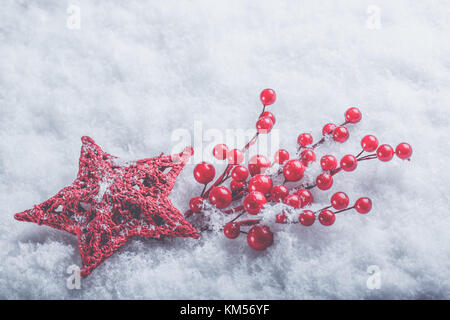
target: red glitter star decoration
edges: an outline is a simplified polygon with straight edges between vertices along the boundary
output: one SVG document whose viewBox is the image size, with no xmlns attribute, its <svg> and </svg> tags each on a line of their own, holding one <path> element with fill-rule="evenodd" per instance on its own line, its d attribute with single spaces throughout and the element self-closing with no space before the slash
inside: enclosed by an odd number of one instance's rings
<svg viewBox="0 0 450 320">
<path fill-rule="evenodd" d="M 66 231 L 77 236 L 82 261 L 81 276 L 86 277 L 102 262 L 114 253 L 132 237 L 157 238 L 164 236 L 199 238 L 195 228 L 183 218 L 182 214 L 172 204 L 168 197 L 180 172 L 194 151 L 189 146 L 182 153 L 170 156 L 162 156 L 130 162 L 124 162 L 105 152 L 89 137 L 82 137 L 82 145 L 78 175 L 73 184 L 59 191 L 55 196 L 31 209 L 15 215 L 15 219 L 49 226 L 53 228 Z"/>
</svg>

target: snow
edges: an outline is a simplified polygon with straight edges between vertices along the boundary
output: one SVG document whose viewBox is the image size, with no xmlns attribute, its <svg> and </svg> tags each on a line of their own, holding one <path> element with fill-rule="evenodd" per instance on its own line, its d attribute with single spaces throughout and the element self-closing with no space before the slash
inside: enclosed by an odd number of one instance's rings
<svg viewBox="0 0 450 320">
<path fill-rule="evenodd" d="M 386 299 L 450 298 L 449 142 L 450 100 L 450 3 L 443 1 L 379 1 L 373 0 L 319 1 L 173 1 L 155 2 L 133 1 L 46 1 L 5 0 L 0 11 L 0 249 L 0 298 L 51 299 L 183 298 L 318 299 Z M 184 129 L 194 137 L 194 123 L 202 123 L 203 130 L 252 129 L 259 111 L 258 94 L 266 86 L 276 89 L 278 100 L 269 110 L 275 113 L 281 146 L 294 153 L 297 134 L 306 131 L 319 138 L 322 125 L 331 121 L 341 122 L 346 107 L 358 105 L 363 112 L 363 121 L 350 129 L 350 140 L 343 145 L 331 144 L 319 151 L 340 155 L 359 152 L 359 139 L 366 133 L 374 134 L 384 143 L 410 142 L 414 149 L 413 161 L 363 162 L 355 172 L 338 175 L 331 191 L 314 193 L 319 205 L 327 202 L 334 191 L 345 191 L 353 201 L 362 196 L 371 196 L 375 208 L 366 216 L 349 212 L 339 216 L 332 227 L 275 226 L 275 244 L 265 252 L 251 251 L 243 237 L 229 241 L 219 232 L 203 233 L 201 239 L 132 240 L 81 282 L 80 291 L 66 288 L 67 267 L 81 264 L 76 237 L 64 232 L 13 220 L 13 215 L 51 197 L 76 177 L 82 135 L 90 135 L 108 153 L 131 160 L 182 150 L 183 142 L 172 140 L 174 131 Z M 181 174 L 170 197 L 183 212 L 192 196 L 199 194 L 202 187 L 194 182 L 191 163 Z M 81 9 L 80 29 L 68 29 L 68 3 Z M 368 269 L 375 265 L 380 269 L 381 288 L 372 290 L 367 287 Z M 204 141 L 204 153 L 210 152 L 209 141 Z"/>
</svg>

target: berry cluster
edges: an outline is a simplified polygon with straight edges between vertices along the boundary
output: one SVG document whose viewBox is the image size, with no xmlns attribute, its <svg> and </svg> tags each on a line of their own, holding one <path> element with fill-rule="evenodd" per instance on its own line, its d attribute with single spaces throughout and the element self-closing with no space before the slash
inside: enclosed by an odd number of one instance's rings
<svg viewBox="0 0 450 320">
<path fill-rule="evenodd" d="M 242 204 L 223 211 L 228 215 L 237 215 L 222 228 L 225 236 L 233 240 L 242 233 L 247 234 L 248 245 L 256 250 L 264 250 L 273 243 L 273 234 L 269 227 L 261 224 L 262 219 L 257 217 L 269 202 L 286 204 L 287 209 L 276 214 L 275 223 L 298 223 L 304 226 L 311 226 L 317 218 L 322 225 L 329 226 L 335 222 L 335 214 L 353 209 L 362 214 L 368 213 L 372 207 L 372 201 L 367 197 L 360 198 L 349 208 L 350 199 L 344 192 L 337 192 L 331 197 L 330 205 L 315 212 L 305 209 L 315 201 L 311 189 L 327 190 L 332 187 L 335 175 L 342 171 L 354 171 L 360 162 L 375 159 L 385 162 L 390 161 L 396 153 L 399 159 L 409 160 L 412 154 L 412 147 L 407 143 L 400 143 L 395 150 L 388 144 L 379 145 L 378 139 L 372 135 L 365 135 L 361 141 L 362 151 L 355 155 L 347 154 L 338 161 L 334 155 L 325 155 L 319 160 L 322 171 L 316 178 L 314 184 L 302 184 L 301 181 L 308 166 L 316 160 L 315 149 L 329 139 L 342 144 L 349 139 L 348 125 L 358 123 L 362 118 L 362 112 L 356 107 L 349 108 L 345 113 L 345 121 L 339 125 L 328 123 L 323 127 L 321 139 L 315 143 L 311 133 L 301 133 L 297 138 L 298 148 L 296 156 L 291 159 L 289 152 L 283 149 L 276 151 L 273 163 L 265 155 L 255 155 L 244 165 L 245 154 L 251 146 L 255 144 L 260 134 L 268 134 L 272 129 L 276 120 L 274 115 L 265 109 L 276 101 L 276 92 L 271 89 L 264 89 L 260 96 L 263 109 L 256 123 L 256 135 L 241 149 L 230 149 L 224 144 L 219 144 L 214 147 L 212 152 L 215 159 L 227 161 L 227 165 L 223 173 L 207 188 L 216 176 L 215 166 L 204 161 L 196 166 L 193 173 L 195 180 L 204 185 L 202 193 L 190 200 L 190 210 L 185 214 L 202 213 L 205 199 L 218 209 L 227 209 L 231 203 L 243 199 Z M 274 185 L 274 178 L 280 176 L 284 178 L 284 184 Z M 303 209 L 294 220 L 291 213 L 293 209 Z M 257 218 L 237 221 L 246 213 Z M 290 189 L 286 186 L 287 182 L 301 183 Z M 229 188 L 222 184 L 231 178 Z M 247 232 L 240 229 L 244 227 L 251 227 Z M 275 171 L 270 169 L 277 167 Z"/>
</svg>

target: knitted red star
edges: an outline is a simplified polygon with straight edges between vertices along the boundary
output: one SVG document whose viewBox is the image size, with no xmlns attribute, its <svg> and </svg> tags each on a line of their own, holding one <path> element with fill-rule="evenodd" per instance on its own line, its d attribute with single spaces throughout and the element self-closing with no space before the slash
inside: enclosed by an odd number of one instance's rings
<svg viewBox="0 0 450 320">
<path fill-rule="evenodd" d="M 174 207 L 168 197 L 178 175 L 192 154 L 192 149 L 188 148 L 182 153 L 171 156 L 162 156 L 126 163 L 105 152 L 89 137 L 82 137 L 82 144 L 78 175 L 73 184 L 59 191 L 55 196 L 31 209 L 15 215 L 15 219 L 45 225 L 77 235 L 82 262 L 81 275 L 84 277 L 90 274 L 99 264 L 110 256 L 133 236 L 139 236 L 147 238 L 159 238 L 163 236 L 186 237 L 199 238 L 198 232 L 183 217 L 179 210 Z"/>
</svg>

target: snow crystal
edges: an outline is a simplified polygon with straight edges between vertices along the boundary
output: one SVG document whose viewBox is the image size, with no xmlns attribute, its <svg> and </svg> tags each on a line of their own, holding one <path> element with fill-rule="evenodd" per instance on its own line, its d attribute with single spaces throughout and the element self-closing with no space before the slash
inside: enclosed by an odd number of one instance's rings
<svg viewBox="0 0 450 320">
<path fill-rule="evenodd" d="M 114 181 L 114 179 L 108 176 L 106 176 L 102 178 L 102 179 L 99 183 L 99 189 L 98 193 L 95 197 L 91 198 L 96 202 L 98 203 L 101 202 L 105 194 L 111 186 Z"/>
<path fill-rule="evenodd" d="M 186 1 L 75 1 L 81 12 L 80 30 L 67 28 L 67 1 L 49 0 L 45 1 L 3 1 L 0 13 L 0 243 L 0 298 L 50 299 L 95 298 L 186 298 L 271 299 L 334 298 L 347 299 L 450 298 L 450 171 L 447 164 L 450 154 L 448 139 L 450 118 L 450 25 L 448 1 L 327 0 L 323 1 Z M 190 141 L 177 148 L 171 134 L 181 128 L 194 135 L 194 121 L 202 122 L 204 129 L 253 129 L 259 111 L 259 92 L 267 86 L 277 91 L 277 102 L 267 109 L 274 113 L 282 147 L 295 156 L 297 135 L 309 131 L 317 141 L 326 122 L 342 123 L 345 108 L 358 104 L 364 115 L 361 123 L 350 128 L 350 140 L 344 144 L 329 143 L 316 154 L 318 159 L 325 154 L 340 156 L 360 151 L 359 140 L 367 133 L 374 134 L 384 143 L 410 142 L 414 149 L 413 161 L 363 162 L 354 172 L 337 175 L 332 189 L 326 192 L 313 191 L 316 202 L 313 211 L 328 202 L 333 192 L 345 191 L 352 201 L 363 195 L 372 197 L 374 208 L 367 216 L 349 212 L 338 216 L 333 226 L 275 225 L 271 219 L 284 205 L 267 208 L 264 218 L 275 232 L 274 245 L 263 253 L 249 249 L 244 234 L 235 240 L 226 239 L 221 232 L 202 232 L 200 239 L 133 239 L 83 281 L 81 290 L 66 289 L 67 267 L 81 263 L 75 236 L 43 226 L 15 221 L 13 215 L 45 200 L 73 181 L 77 172 L 81 136 L 89 135 L 114 155 L 133 160 L 181 151 Z M 180 175 L 170 198 L 183 213 L 191 197 L 201 193 L 202 186 L 194 182 L 191 163 Z M 381 272 L 381 289 L 368 289 L 369 267 L 375 265 Z M 216 231 L 230 217 L 208 208 L 207 213 Z M 211 156 L 205 141 L 203 150 L 196 148 L 195 155 Z M 367 11 L 370 4 L 380 8 L 378 17 Z M 379 18 L 379 25 L 367 23 Z M 316 162 L 311 170 L 319 170 Z"/>
</svg>

